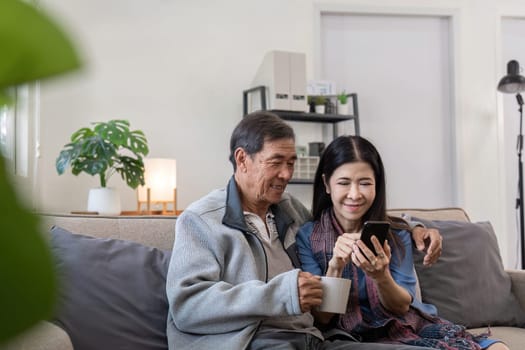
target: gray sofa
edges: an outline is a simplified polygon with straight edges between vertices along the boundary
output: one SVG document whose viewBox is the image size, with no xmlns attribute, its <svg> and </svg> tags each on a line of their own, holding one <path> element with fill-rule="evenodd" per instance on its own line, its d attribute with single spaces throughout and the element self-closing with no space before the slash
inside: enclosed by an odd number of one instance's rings
<svg viewBox="0 0 525 350">
<path fill-rule="evenodd" d="M 167 216 L 131 216 L 109 217 L 78 215 L 41 215 L 44 226 L 48 231 L 53 224 L 65 230 L 55 229 L 51 243 L 59 261 L 59 268 L 67 272 L 63 280 L 65 291 L 71 293 L 57 309 L 58 320 L 43 322 L 3 347 L 9 350 L 31 349 L 52 350 L 80 349 L 159 349 L 166 348 L 163 320 L 167 311 L 162 285 L 174 237 L 176 218 Z M 444 252 L 438 263 L 429 269 L 421 267 L 422 254 L 415 253 L 416 266 L 423 300 L 437 305 L 441 316 L 466 325 L 474 333 L 486 332 L 489 324 L 493 337 L 502 339 L 513 349 L 522 349 L 525 341 L 525 308 L 525 271 L 503 271 L 495 238 L 489 223 L 471 223 L 465 212 L 458 208 L 429 209 L 399 209 L 389 211 L 393 215 L 407 214 L 439 229 L 444 237 Z M 93 238 L 71 235 L 68 231 L 97 238 Z M 114 285 L 105 295 L 98 291 Z M 127 299 L 128 295 L 137 294 L 136 299 Z M 137 304 L 150 304 L 146 309 Z"/>
</svg>

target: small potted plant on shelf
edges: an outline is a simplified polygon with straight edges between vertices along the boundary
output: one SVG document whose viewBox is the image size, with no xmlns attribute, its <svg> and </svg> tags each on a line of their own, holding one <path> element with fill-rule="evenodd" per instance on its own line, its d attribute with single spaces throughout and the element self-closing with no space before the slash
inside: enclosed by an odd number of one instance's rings
<svg viewBox="0 0 525 350">
<path fill-rule="evenodd" d="M 337 109 L 337 113 L 342 115 L 346 115 L 349 114 L 348 96 L 345 90 L 344 90 L 339 94 L 337 96 L 337 103 L 338 101 Z"/>
<path fill-rule="evenodd" d="M 315 113 L 315 96 L 311 96 L 311 95 L 307 97 L 307 103 L 308 105 L 307 112 L 311 113 Z"/>
<path fill-rule="evenodd" d="M 144 169 L 143 157 L 149 153 L 146 137 L 141 130 L 129 130 L 130 123 L 126 120 L 111 120 L 107 122 L 95 122 L 93 128 L 81 128 L 72 134 L 70 143 L 66 144 L 56 160 L 56 169 L 59 175 L 63 174 L 67 168 L 71 167 L 72 174 L 76 176 L 82 172 L 95 176 L 99 175 L 100 183 L 100 188 L 91 189 L 88 198 L 88 211 L 97 212 L 104 215 L 120 215 L 120 197 L 116 189 L 107 187 L 107 182 L 114 173 L 119 173 L 128 186 L 134 189 L 140 185 L 144 185 Z"/>
<path fill-rule="evenodd" d="M 320 95 L 314 97 L 315 108 L 315 112 L 319 114 L 324 114 L 326 109 L 327 97 Z"/>
</svg>

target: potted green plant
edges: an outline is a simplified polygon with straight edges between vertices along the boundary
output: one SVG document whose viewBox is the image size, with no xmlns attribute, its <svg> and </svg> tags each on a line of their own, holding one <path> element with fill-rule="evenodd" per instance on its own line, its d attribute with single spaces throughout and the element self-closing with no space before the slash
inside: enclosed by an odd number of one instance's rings
<svg viewBox="0 0 525 350">
<path fill-rule="evenodd" d="M 345 90 L 344 90 L 339 94 L 337 96 L 337 102 L 338 100 L 337 110 L 338 114 L 349 114 L 348 94 L 347 94 Z"/>
<path fill-rule="evenodd" d="M 128 186 L 134 189 L 140 185 L 144 185 L 144 166 L 143 157 L 149 153 L 146 136 L 139 130 L 130 130 L 130 123 L 126 120 L 111 120 L 107 122 L 95 122 L 93 128 L 83 127 L 72 134 L 70 143 L 66 144 L 56 160 L 56 170 L 60 176 L 70 167 L 73 175 L 78 175 L 83 172 L 93 176 L 99 176 L 101 188 L 91 189 L 88 199 L 88 211 L 94 211 L 104 215 L 120 215 L 120 198 L 116 189 L 107 187 L 107 182 L 113 174 L 119 173 Z"/>
<path fill-rule="evenodd" d="M 315 112 L 320 114 L 324 114 L 326 109 L 327 97 L 320 95 L 314 97 L 315 108 Z"/>
</svg>

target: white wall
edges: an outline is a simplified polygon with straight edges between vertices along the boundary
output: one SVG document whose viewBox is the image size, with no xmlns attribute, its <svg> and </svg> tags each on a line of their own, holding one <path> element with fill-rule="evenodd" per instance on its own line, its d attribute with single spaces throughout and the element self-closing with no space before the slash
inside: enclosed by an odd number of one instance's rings
<svg viewBox="0 0 525 350">
<path fill-rule="evenodd" d="M 177 159 L 178 207 L 183 208 L 212 189 L 224 186 L 233 170 L 227 159 L 230 132 L 242 116 L 242 90 L 248 88 L 265 53 L 271 49 L 311 52 L 311 5 L 304 6 L 302 1 L 159 1 L 90 1 L 49 0 L 45 2 L 75 34 L 86 60 L 86 66 L 82 73 L 46 85 L 42 92 L 41 111 L 42 129 L 41 134 L 40 185 L 40 208 L 45 211 L 84 210 L 89 187 L 97 185 L 97 180 L 83 174 L 77 178 L 69 174 L 58 176 L 54 168 L 55 159 L 71 133 L 92 121 L 119 118 L 129 119 L 132 127 L 143 130 L 148 138 L 152 157 L 172 157 Z M 135 209 L 135 191 L 125 187 L 120 178 L 113 178 L 111 184 L 119 187 L 123 196 L 123 209 Z"/>
<path fill-rule="evenodd" d="M 318 78 L 315 67 L 319 67 L 319 7 L 334 7 L 391 9 L 403 13 L 421 10 L 446 9 L 457 13 L 454 29 L 455 98 L 457 119 L 456 131 L 459 185 L 458 204 L 466 209 L 474 220 L 491 220 L 501 238 L 515 226 L 504 219 L 506 211 L 512 209 L 514 199 L 505 196 L 505 162 L 500 130 L 505 122 L 498 113 L 496 82 L 505 71 L 505 63 L 500 60 L 499 17 L 502 12 L 525 13 L 525 5 L 520 1 L 480 0 L 404 0 L 335 1 L 291 0 L 152 0 L 148 1 L 130 0 L 42 0 L 43 4 L 55 13 L 74 34 L 86 60 L 83 72 L 43 84 L 41 100 L 41 154 L 35 197 L 38 209 L 44 211 L 65 212 L 84 209 L 88 189 L 98 183 L 84 174 L 76 178 L 69 174 L 59 177 L 54 168 L 55 157 L 72 132 L 92 121 L 119 118 L 129 119 L 134 128 L 142 129 L 148 137 L 152 157 L 172 157 L 177 159 L 179 210 L 215 187 L 223 187 L 232 171 L 227 161 L 229 134 L 240 118 L 242 90 L 249 86 L 265 53 L 274 49 L 303 52 L 307 53 L 309 78 Z M 135 205 L 134 192 L 116 178 L 111 183 L 121 189 L 124 209 L 133 209 Z M 507 266 L 509 248 L 500 242 Z"/>
</svg>

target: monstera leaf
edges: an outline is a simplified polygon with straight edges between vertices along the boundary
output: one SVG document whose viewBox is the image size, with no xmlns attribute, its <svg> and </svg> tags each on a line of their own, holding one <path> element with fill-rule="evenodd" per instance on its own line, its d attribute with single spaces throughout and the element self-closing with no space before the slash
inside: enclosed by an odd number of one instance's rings
<svg viewBox="0 0 525 350">
<path fill-rule="evenodd" d="M 41 11 L 21 1 L 15 0 L 0 0 L 0 7 L 0 93 L 0 102 L 10 100 L 5 92 L 6 88 L 32 81 L 56 75 L 76 68 L 80 66 L 80 61 L 73 46 L 64 32 L 47 16 Z"/>
<path fill-rule="evenodd" d="M 4 159 L 0 155 L 0 348 L 8 340 L 43 319 L 50 317 L 55 303 L 57 288 L 51 254 L 45 238 L 40 229 L 37 217 L 25 208 L 17 196 L 6 172 Z M 18 85 L 48 77 L 71 70 L 80 66 L 80 61 L 71 42 L 61 29 L 47 15 L 28 4 L 17 0 L 0 0 L 0 106 L 9 103 L 10 99 L 6 91 Z"/>
</svg>

